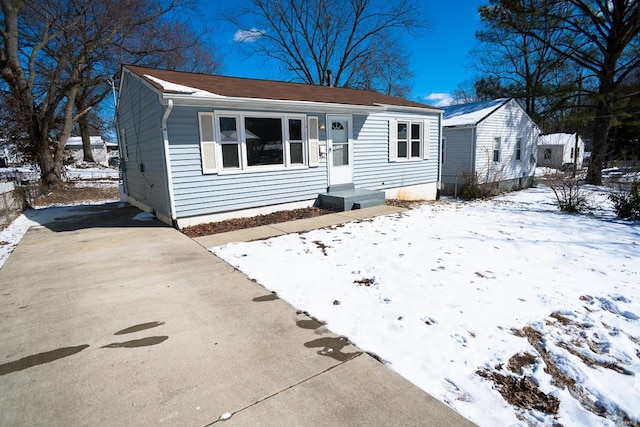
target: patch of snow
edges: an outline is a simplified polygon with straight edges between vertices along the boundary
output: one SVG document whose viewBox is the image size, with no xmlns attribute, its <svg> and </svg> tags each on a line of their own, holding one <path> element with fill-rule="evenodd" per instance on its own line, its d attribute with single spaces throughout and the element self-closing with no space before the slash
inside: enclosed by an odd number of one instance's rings
<svg viewBox="0 0 640 427">
<path fill-rule="evenodd" d="M 484 118 L 503 105 L 510 99 L 508 98 L 502 98 L 494 100 L 453 105 L 444 108 L 444 112 L 442 124 L 443 126 L 468 126 L 475 125 Z"/>
<path fill-rule="evenodd" d="M 163 80 L 147 74 L 143 76 L 161 85 L 165 91 L 172 92 L 187 94 L 190 94 L 195 96 L 206 97 L 223 98 L 223 96 L 206 91 L 191 87 L 170 82 Z"/>
<path fill-rule="evenodd" d="M 157 217 L 151 212 L 141 212 L 132 218 L 133 220 L 140 221 L 150 221 L 155 219 Z"/>
<path fill-rule="evenodd" d="M 640 224 L 617 220 L 605 198 L 608 192 L 585 186 L 600 207 L 593 215 L 570 215 L 559 212 L 549 188 L 542 186 L 483 201 L 468 202 L 448 201 L 424 205 L 404 213 L 355 222 L 299 234 L 290 234 L 262 241 L 230 244 L 210 250 L 296 307 L 321 320 L 336 334 L 345 336 L 362 349 L 376 354 L 397 372 L 480 426 L 560 423 L 566 426 L 610 426 L 624 424 L 624 416 L 640 422 L 640 358 L 640 269 Z M 525 370 L 541 391 L 560 400 L 558 413 L 554 415 L 530 408 L 516 408 L 505 400 L 494 383 L 477 371 L 506 365 L 512 356 L 525 352 L 536 356 L 536 363 Z M 550 365 L 575 383 L 572 389 L 559 385 L 548 371 Z M 545 348 L 544 355 L 521 333 L 526 327 L 540 335 L 539 348 Z"/>
</svg>

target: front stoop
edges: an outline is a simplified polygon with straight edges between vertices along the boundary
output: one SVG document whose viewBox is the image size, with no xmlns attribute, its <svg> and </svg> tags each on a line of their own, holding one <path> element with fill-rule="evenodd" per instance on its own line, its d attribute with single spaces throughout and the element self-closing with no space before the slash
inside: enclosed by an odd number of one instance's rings
<svg viewBox="0 0 640 427">
<path fill-rule="evenodd" d="M 337 211 L 345 211 L 383 205 L 385 204 L 385 192 L 354 188 L 353 184 L 345 184 L 343 185 L 329 187 L 327 193 L 323 193 L 319 195 L 319 199 L 320 207 Z"/>
</svg>

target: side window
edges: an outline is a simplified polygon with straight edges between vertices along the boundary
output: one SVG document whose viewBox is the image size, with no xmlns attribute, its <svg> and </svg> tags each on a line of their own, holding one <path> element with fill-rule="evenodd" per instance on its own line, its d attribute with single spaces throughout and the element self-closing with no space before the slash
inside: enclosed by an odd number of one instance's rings
<svg viewBox="0 0 640 427">
<path fill-rule="evenodd" d="M 220 135 L 220 149 L 222 160 L 222 169 L 240 169 L 241 158 L 240 153 L 240 138 L 238 126 L 238 118 L 234 116 L 220 116 L 218 119 L 218 123 Z"/>
<path fill-rule="evenodd" d="M 515 152 L 516 161 L 521 161 L 522 159 L 522 138 L 517 138 L 516 143 L 516 154 Z"/>
<path fill-rule="evenodd" d="M 496 137 L 494 138 L 493 149 L 493 162 L 495 162 L 499 163 L 501 160 L 501 152 L 500 154 L 501 148 L 501 137 Z"/>
<path fill-rule="evenodd" d="M 421 156 L 420 150 L 422 143 L 422 123 L 411 123 L 411 130 L 410 139 L 411 137 L 410 156 L 412 158 L 420 158 Z"/>
<path fill-rule="evenodd" d="M 288 164 L 293 165 L 300 165 L 304 164 L 304 157 L 303 132 L 302 119 L 288 119 Z"/>
<path fill-rule="evenodd" d="M 389 160 L 393 161 L 413 159 L 419 159 L 423 158 L 423 152 L 427 149 L 423 148 L 424 136 L 423 132 L 424 128 L 424 122 L 398 121 L 390 121 L 390 135 Z M 424 158 L 428 158 L 428 154 Z"/>
</svg>

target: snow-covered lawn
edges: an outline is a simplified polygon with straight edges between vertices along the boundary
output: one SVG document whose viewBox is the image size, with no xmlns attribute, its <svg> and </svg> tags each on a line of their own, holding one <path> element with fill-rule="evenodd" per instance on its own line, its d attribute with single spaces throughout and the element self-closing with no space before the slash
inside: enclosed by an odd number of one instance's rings
<svg viewBox="0 0 640 427">
<path fill-rule="evenodd" d="M 261 241 L 215 247 L 212 251 L 296 307 L 325 322 L 333 332 L 347 337 L 363 350 L 374 353 L 400 374 L 473 421 L 484 426 L 498 426 L 560 423 L 567 426 L 640 424 L 640 224 L 616 220 L 604 195 L 595 189 L 593 196 L 601 208 L 592 215 L 570 215 L 559 212 L 547 187 L 540 187 L 484 201 L 472 202 L 440 201 L 400 214 Z"/>
</svg>

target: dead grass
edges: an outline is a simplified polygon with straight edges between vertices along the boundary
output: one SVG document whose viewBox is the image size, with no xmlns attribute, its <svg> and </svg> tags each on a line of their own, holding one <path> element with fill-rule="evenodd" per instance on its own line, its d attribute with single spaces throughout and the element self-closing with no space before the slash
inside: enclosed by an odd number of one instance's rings
<svg viewBox="0 0 640 427">
<path fill-rule="evenodd" d="M 315 217 L 332 213 L 334 211 L 313 207 L 279 211 L 273 213 L 246 218 L 237 218 L 216 222 L 207 223 L 183 228 L 182 232 L 186 235 L 193 238 L 243 229 L 308 218 Z"/>
<path fill-rule="evenodd" d="M 33 203 L 33 207 L 43 207 L 55 205 L 60 205 L 79 204 L 100 201 L 119 201 L 119 192 L 117 182 L 108 182 L 103 185 L 83 186 L 77 186 L 76 183 L 66 183 L 61 187 L 36 198 Z"/>
</svg>

